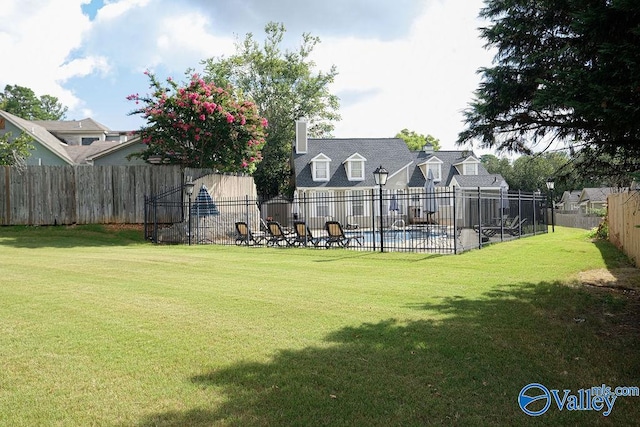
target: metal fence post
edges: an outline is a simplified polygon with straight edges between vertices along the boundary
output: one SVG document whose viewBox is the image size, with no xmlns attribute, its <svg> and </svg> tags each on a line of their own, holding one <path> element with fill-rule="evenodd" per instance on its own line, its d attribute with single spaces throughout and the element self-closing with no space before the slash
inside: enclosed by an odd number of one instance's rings
<svg viewBox="0 0 640 427">
<path fill-rule="evenodd" d="M 245 216 L 248 232 L 249 234 L 251 229 L 251 224 L 249 218 L 249 196 L 245 194 Z M 249 246 L 249 242 L 250 238 L 248 233 L 248 237 L 246 240 L 246 246 Z"/>
<path fill-rule="evenodd" d="M 375 230 L 376 229 L 375 224 L 375 200 L 374 189 L 371 189 L 371 212 L 372 216 L 371 221 L 373 233 L 372 236 L 373 251 L 375 252 L 376 251 L 376 247 Z"/>
<path fill-rule="evenodd" d="M 481 191 L 480 187 L 477 188 L 478 194 L 477 201 L 478 223 L 478 248 L 481 249 L 482 247 L 482 222 L 481 201 Z"/>
<path fill-rule="evenodd" d="M 454 254 L 458 254 L 457 242 L 458 238 L 457 237 L 457 206 L 456 187 L 453 187 L 453 236 Z"/>
</svg>

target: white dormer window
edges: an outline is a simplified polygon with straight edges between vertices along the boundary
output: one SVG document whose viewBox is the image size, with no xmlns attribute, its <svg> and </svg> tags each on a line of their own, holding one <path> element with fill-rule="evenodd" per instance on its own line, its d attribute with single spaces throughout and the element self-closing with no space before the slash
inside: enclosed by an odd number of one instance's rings
<svg viewBox="0 0 640 427">
<path fill-rule="evenodd" d="M 438 182 L 442 180 L 441 178 L 442 174 L 442 168 L 441 164 L 427 164 L 427 169 L 426 167 L 427 175 L 428 176 L 429 169 L 432 173 L 434 178 L 434 181 Z"/>
<path fill-rule="evenodd" d="M 346 173 L 349 181 L 363 181 L 365 178 L 365 166 L 366 158 L 356 153 L 345 160 L 344 164 L 346 169 Z"/>
<path fill-rule="evenodd" d="M 428 177 L 429 169 L 432 172 L 435 182 L 439 182 L 442 181 L 442 161 L 436 157 L 431 157 L 430 159 L 420 165 L 419 165 L 426 179 Z"/>
<path fill-rule="evenodd" d="M 321 153 L 315 157 L 310 161 L 311 165 L 312 179 L 315 181 L 329 181 L 329 170 L 331 159 L 325 155 Z"/>
<path fill-rule="evenodd" d="M 478 175 L 478 164 L 476 163 L 464 163 L 463 166 L 463 175 Z"/>
<path fill-rule="evenodd" d="M 472 156 L 470 156 L 465 159 L 459 162 L 454 164 L 458 171 L 462 175 L 478 175 L 479 164 L 479 160 Z"/>
</svg>

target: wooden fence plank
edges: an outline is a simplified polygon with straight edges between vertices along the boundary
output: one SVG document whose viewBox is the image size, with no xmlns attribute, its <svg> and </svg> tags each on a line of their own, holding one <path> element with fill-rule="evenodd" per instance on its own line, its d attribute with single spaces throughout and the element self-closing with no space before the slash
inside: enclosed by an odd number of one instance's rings
<svg viewBox="0 0 640 427">
<path fill-rule="evenodd" d="M 28 166 L 23 170 L 8 166 L 0 167 L 0 225 L 36 225 L 110 223 L 144 223 L 145 195 L 159 194 L 174 189 L 180 189 L 185 176 L 178 165 L 82 166 Z M 204 169 L 189 169 L 188 173 L 196 178 L 201 177 L 224 182 L 222 192 L 225 196 L 255 194 L 255 186 L 251 177 L 241 177 L 223 176 L 208 178 L 202 176 L 212 171 Z M 178 190 L 174 196 L 178 204 L 182 202 L 182 192 Z"/>
<path fill-rule="evenodd" d="M 608 206 L 609 240 L 620 249 L 634 262 L 636 266 L 640 267 L 640 192 L 636 190 L 628 192 L 612 194 L 608 196 Z"/>
</svg>

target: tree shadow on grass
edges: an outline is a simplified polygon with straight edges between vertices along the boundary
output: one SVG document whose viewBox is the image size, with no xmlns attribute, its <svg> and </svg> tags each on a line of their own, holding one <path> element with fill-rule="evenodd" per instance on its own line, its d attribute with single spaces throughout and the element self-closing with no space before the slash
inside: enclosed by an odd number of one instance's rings
<svg viewBox="0 0 640 427">
<path fill-rule="evenodd" d="M 270 425 L 337 425 L 398 426 L 440 424 L 487 425 L 553 424 L 590 425 L 630 424 L 640 417 L 640 404 L 631 397 L 619 398 L 609 418 L 590 411 L 560 411 L 553 408 L 541 417 L 532 418 L 524 414 L 517 405 L 518 392 L 528 383 L 538 382 L 552 388 L 576 390 L 602 384 L 636 386 L 640 377 L 638 333 L 628 330 L 614 336 L 602 333 L 617 326 L 615 319 L 626 303 L 612 301 L 585 290 L 552 283 L 510 285 L 494 289 L 477 299 L 451 297 L 410 307 L 423 319 L 390 319 L 341 329 L 327 335 L 324 346 L 279 351 L 269 363 L 247 362 L 204 372 L 189 379 L 195 386 L 227 398 L 219 406 L 153 414 L 139 422 L 141 426 Z"/>
<path fill-rule="evenodd" d="M 48 247 L 59 248 L 86 247 L 115 246 L 124 246 L 136 244 L 141 244 L 145 242 L 140 225 L 125 226 L 94 224 L 94 225 L 48 226 L 18 226 L 0 227 L 0 247 L 5 246 L 19 248 L 44 248 Z"/>
</svg>

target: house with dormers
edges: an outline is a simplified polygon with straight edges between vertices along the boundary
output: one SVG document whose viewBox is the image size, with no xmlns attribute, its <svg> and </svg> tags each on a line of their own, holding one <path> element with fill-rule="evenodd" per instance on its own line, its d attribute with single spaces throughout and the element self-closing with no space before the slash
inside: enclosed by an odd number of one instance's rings
<svg viewBox="0 0 640 427">
<path fill-rule="evenodd" d="M 425 184 L 429 171 L 433 174 L 437 192 L 450 192 L 454 188 L 461 190 L 503 191 L 508 188 L 503 176 L 488 173 L 476 155 L 470 151 L 434 151 L 430 144 L 419 151 L 410 151 L 401 138 L 307 138 L 307 121 L 299 119 L 296 123 L 296 139 L 293 145 L 292 164 L 296 193 L 299 200 L 312 200 L 310 204 L 302 203 L 307 211 L 301 214 L 310 224 L 317 226 L 327 218 L 335 218 L 347 223 L 368 224 L 371 218 L 381 214 L 378 201 L 372 204 L 372 200 L 379 200 L 379 189 L 375 182 L 373 172 L 380 165 L 389 171 L 387 183 L 383 188 L 382 217 L 391 224 L 396 217 L 410 224 L 425 221 L 426 213 L 422 210 Z M 439 209 L 438 219 L 444 222 L 453 215 L 452 207 L 445 204 Z M 397 203 L 391 216 L 389 210 L 392 200 Z"/>
<path fill-rule="evenodd" d="M 145 163 L 140 159 L 127 159 L 129 154 L 143 150 L 144 146 L 141 142 L 139 137 L 129 132 L 111 130 L 105 126 L 89 118 L 81 120 L 43 121 L 34 121 L 26 120 L 4 111 L 0 110 L 0 135 L 8 133 L 14 138 L 24 133 L 31 137 L 34 149 L 31 154 L 26 160 L 26 165 L 132 165 Z"/>
</svg>

